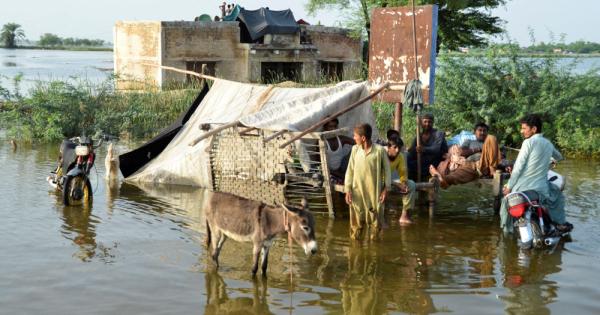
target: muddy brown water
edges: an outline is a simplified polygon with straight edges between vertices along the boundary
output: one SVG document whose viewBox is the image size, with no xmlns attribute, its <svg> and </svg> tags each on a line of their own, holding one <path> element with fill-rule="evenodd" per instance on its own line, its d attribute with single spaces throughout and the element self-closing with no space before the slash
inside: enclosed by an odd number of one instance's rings
<svg viewBox="0 0 600 315">
<path fill-rule="evenodd" d="M 0 314 L 212 314 L 233 313 L 256 314 L 341 314 L 425 313 L 486 314 L 600 314 L 600 218 L 600 163 L 586 160 L 572 160 L 561 163 L 557 170 L 567 177 L 567 216 L 575 226 L 571 242 L 562 244 L 553 251 L 520 252 L 513 237 L 503 236 L 491 207 L 490 187 L 470 185 L 443 192 L 441 202 L 433 218 L 423 211 L 415 216 L 416 224 L 406 228 L 398 226 L 396 211 L 387 216 L 390 225 L 382 241 L 353 243 L 348 240 L 348 221 L 344 219 L 331 220 L 323 215 L 317 216 L 318 255 L 308 258 L 296 244 L 290 256 L 284 237 L 276 241 L 271 252 L 268 279 L 251 278 L 251 245 L 227 241 L 221 255 L 221 269 L 216 273 L 210 266 L 203 245 L 204 223 L 200 204 L 207 191 L 187 187 L 159 186 L 140 187 L 125 183 L 111 188 L 103 180 L 104 147 L 99 152 L 98 174 L 91 179 L 95 189 L 93 207 L 88 211 L 73 207 L 64 207 L 44 179 L 56 160 L 58 145 L 19 145 L 15 152 L 6 139 L 0 140 L 0 215 Z M 393 202 L 389 207 L 393 210 L 398 208 Z"/>
</svg>

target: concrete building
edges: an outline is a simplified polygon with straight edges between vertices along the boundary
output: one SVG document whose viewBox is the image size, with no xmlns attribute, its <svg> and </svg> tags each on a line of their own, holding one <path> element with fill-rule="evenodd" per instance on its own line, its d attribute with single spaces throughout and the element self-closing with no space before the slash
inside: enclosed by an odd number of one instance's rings
<svg viewBox="0 0 600 315">
<path fill-rule="evenodd" d="M 193 77 L 160 68 L 156 66 L 166 66 L 200 72 L 204 65 L 206 74 L 226 79 L 244 82 L 265 83 L 288 80 L 313 82 L 354 79 L 359 76 L 362 57 L 362 40 L 350 37 L 348 30 L 339 28 L 307 25 L 298 25 L 298 31 L 291 34 L 265 34 L 258 39 L 249 39 L 244 22 L 200 22 L 184 21 L 176 22 L 154 21 L 118 21 L 114 29 L 114 67 L 118 77 L 117 85 L 118 89 L 139 89 L 149 85 L 163 87 L 169 84 L 190 81 Z"/>
</svg>

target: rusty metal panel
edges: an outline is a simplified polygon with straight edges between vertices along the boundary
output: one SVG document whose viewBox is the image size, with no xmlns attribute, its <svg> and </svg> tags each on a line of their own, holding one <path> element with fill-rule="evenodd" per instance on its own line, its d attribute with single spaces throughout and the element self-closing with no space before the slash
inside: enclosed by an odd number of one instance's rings
<svg viewBox="0 0 600 315">
<path fill-rule="evenodd" d="M 402 102 L 404 87 L 409 81 L 415 78 L 415 68 L 412 7 L 389 7 L 373 9 L 371 21 L 371 34 L 369 52 L 369 81 L 377 85 L 386 82 L 392 83 L 392 89 L 384 93 L 382 100 L 392 102 Z M 437 17 L 438 9 L 437 5 L 415 6 L 418 76 L 423 86 L 423 95 L 425 103 L 433 103 L 437 31 Z"/>
</svg>

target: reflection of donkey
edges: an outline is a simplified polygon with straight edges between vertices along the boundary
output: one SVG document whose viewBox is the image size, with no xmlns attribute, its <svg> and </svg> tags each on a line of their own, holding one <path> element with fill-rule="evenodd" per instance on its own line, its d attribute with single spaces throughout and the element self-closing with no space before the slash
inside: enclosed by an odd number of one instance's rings
<svg viewBox="0 0 600 315">
<path fill-rule="evenodd" d="M 224 242 L 228 237 L 240 242 L 253 242 L 253 265 L 252 272 L 254 276 L 257 272 L 259 256 L 262 251 L 262 273 L 266 276 L 269 250 L 275 235 L 287 232 L 302 247 L 307 255 L 316 253 L 317 247 L 314 231 L 315 221 L 303 199 L 303 209 L 295 208 L 290 206 L 272 207 L 259 202 L 224 193 L 211 193 L 205 210 L 207 230 L 206 246 L 212 246 L 212 258 L 218 268 L 218 257 Z"/>
<path fill-rule="evenodd" d="M 205 315 L 220 314 L 273 314 L 269 309 L 269 304 L 267 298 L 267 284 L 266 280 L 261 280 L 253 279 L 252 295 L 246 288 L 238 287 L 232 287 L 228 288 L 226 282 L 216 271 L 212 270 L 205 273 L 206 295 L 206 306 L 204 312 Z M 230 298 L 228 291 L 235 293 Z"/>
</svg>

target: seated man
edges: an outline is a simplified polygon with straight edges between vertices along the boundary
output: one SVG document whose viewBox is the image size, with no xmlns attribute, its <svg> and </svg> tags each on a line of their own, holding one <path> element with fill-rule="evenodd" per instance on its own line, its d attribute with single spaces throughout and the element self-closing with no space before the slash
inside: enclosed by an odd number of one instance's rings
<svg viewBox="0 0 600 315">
<path fill-rule="evenodd" d="M 327 138 L 326 145 L 327 166 L 330 172 L 330 174 L 334 176 L 342 182 L 343 182 L 352 148 L 355 143 L 353 139 L 349 137 L 340 135 Z M 323 126 L 323 131 L 332 131 L 338 129 L 339 121 L 336 117 Z"/>
<path fill-rule="evenodd" d="M 438 130 L 433 127 L 434 121 L 434 117 L 431 113 L 426 113 L 421 116 L 420 122 L 421 126 L 420 144 L 418 147 L 415 139 L 410 147 L 407 160 L 409 176 L 412 180 L 417 180 L 418 168 L 418 153 L 421 153 L 421 172 L 422 176 L 426 176 L 430 165 L 437 167 L 442 160 L 444 155 L 448 152 L 448 148 L 445 138 L 444 132 Z"/>
<path fill-rule="evenodd" d="M 392 135 L 388 137 L 387 148 L 387 153 L 390 164 L 390 169 L 392 178 L 397 177 L 400 179 L 396 182 L 392 182 L 393 185 L 397 186 L 402 195 L 403 206 L 401 215 L 399 222 L 401 225 L 413 223 L 408 213 L 414 209 L 416 194 L 415 195 L 416 186 L 414 182 L 408 179 L 405 157 L 403 151 L 404 144 L 401 138 L 397 136 Z"/>
<path fill-rule="evenodd" d="M 489 177 L 493 175 L 501 159 L 499 148 L 496 137 L 492 135 L 488 135 L 489 127 L 484 123 L 477 123 L 474 129 L 476 140 L 466 140 L 462 146 L 455 145 L 450 148 L 447 159 L 440 163 L 437 168 L 431 166 L 429 170 L 432 176 L 438 176 L 440 180 L 440 187 L 445 188 L 451 185 L 462 184 L 470 182 L 482 177 Z"/>
</svg>

